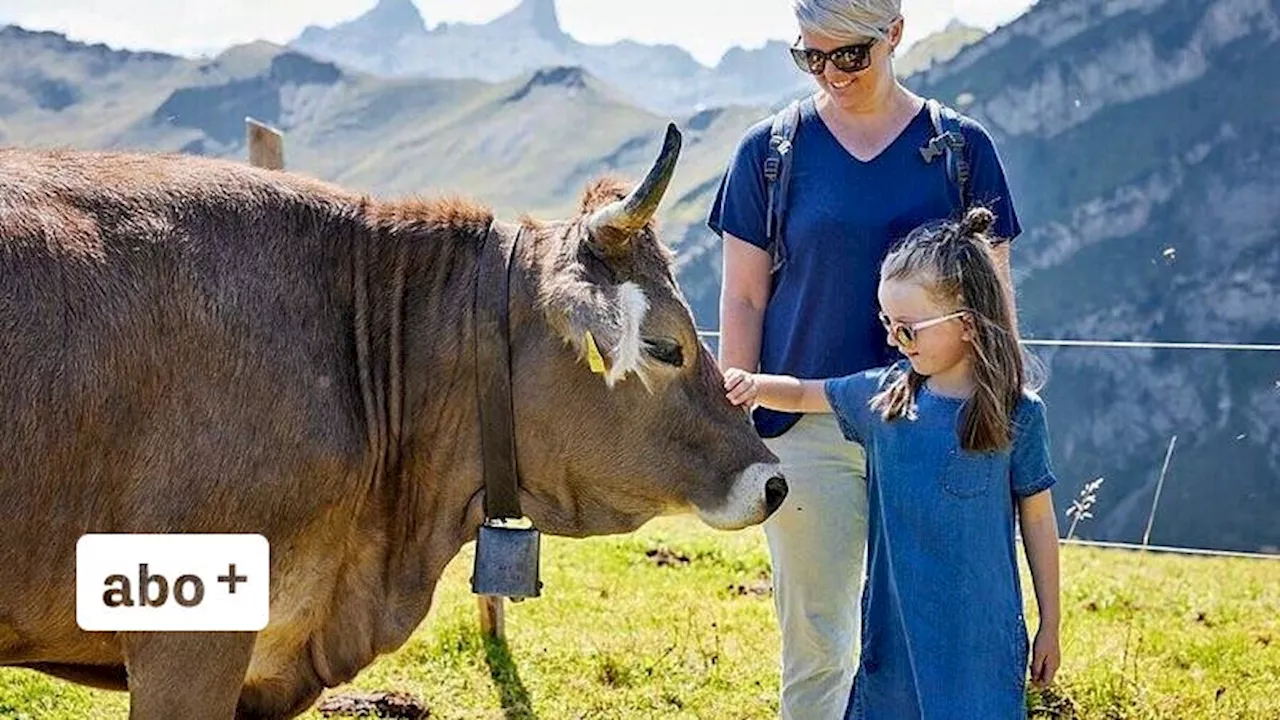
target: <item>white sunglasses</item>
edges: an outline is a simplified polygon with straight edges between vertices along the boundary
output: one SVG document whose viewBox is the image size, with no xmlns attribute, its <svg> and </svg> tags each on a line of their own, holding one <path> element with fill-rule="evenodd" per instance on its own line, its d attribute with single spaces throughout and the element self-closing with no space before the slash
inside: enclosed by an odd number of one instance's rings
<svg viewBox="0 0 1280 720">
<path fill-rule="evenodd" d="M 883 311 L 879 312 L 879 318 L 886 331 L 891 335 L 898 345 L 904 349 L 910 349 L 915 347 L 918 331 L 967 315 L 968 310 L 960 310 L 949 314 L 908 324 L 899 323 L 890 319 Z"/>
</svg>

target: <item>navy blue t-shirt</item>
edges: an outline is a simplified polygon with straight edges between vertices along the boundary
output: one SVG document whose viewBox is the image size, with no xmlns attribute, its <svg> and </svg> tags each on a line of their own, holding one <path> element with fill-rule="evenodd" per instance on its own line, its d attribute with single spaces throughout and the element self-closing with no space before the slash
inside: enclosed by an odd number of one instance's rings
<svg viewBox="0 0 1280 720">
<path fill-rule="evenodd" d="M 927 108 L 922 108 L 892 144 L 869 162 L 862 162 L 845 150 L 817 113 L 812 97 L 802 101 L 792 160 L 792 175 L 783 229 L 788 261 L 774 277 L 772 291 L 765 313 L 759 371 L 813 379 L 845 376 L 897 360 L 877 317 L 879 266 L 890 247 L 920 224 L 957 215 L 943 161 L 925 162 L 919 150 L 934 135 Z M 746 131 L 723 178 L 708 218 L 708 226 L 718 234 L 727 233 L 767 250 L 765 234 L 766 193 L 762 166 L 768 151 L 771 118 L 764 118 Z M 1021 233 L 999 157 L 986 130 L 976 120 L 960 116 L 970 164 L 972 202 L 989 208 L 996 214 L 995 234 L 1011 240 Z M 800 416 L 758 408 L 753 418 L 762 437 L 775 437 L 786 431 Z"/>
</svg>

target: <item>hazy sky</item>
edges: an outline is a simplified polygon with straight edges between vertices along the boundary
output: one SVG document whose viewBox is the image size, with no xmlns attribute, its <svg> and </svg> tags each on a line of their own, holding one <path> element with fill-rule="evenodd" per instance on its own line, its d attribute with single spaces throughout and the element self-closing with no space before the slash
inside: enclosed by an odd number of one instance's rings
<svg viewBox="0 0 1280 720">
<path fill-rule="evenodd" d="M 54 30 L 68 34 L 74 41 L 103 42 L 116 48 L 151 49 L 180 54 L 214 53 L 229 45 L 261 38 L 284 44 L 309 24 L 330 25 L 362 14 L 376 3 L 371 0 L 0 0 L 0 25 L 14 23 L 31 29 Z M 758 47 L 768 39 L 793 40 L 795 27 L 788 0 L 555 0 L 563 30 L 584 43 L 606 43 L 627 37 L 645 43 L 672 43 L 686 48 L 703 63 L 714 64 L 725 50 L 735 45 Z M 1033 4 L 1033 0 L 903 0 L 903 13 L 907 21 L 906 43 L 946 25 L 953 17 L 989 29 L 1012 20 Z M 441 22 L 485 22 L 515 7 L 519 0 L 414 0 L 430 28 Z"/>
</svg>

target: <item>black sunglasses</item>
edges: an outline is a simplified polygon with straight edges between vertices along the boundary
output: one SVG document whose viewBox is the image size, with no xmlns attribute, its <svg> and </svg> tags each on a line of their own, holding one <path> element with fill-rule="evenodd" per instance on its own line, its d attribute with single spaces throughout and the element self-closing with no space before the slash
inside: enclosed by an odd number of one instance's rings
<svg viewBox="0 0 1280 720">
<path fill-rule="evenodd" d="M 834 66 L 843 72 L 852 73 L 864 70 L 870 65 L 870 52 L 877 40 L 874 38 L 866 42 L 844 46 L 825 52 L 821 50 L 804 48 L 797 45 L 790 48 L 791 55 L 796 65 L 801 71 L 814 75 L 820 75 L 824 71 L 826 63 L 829 59 Z"/>
</svg>

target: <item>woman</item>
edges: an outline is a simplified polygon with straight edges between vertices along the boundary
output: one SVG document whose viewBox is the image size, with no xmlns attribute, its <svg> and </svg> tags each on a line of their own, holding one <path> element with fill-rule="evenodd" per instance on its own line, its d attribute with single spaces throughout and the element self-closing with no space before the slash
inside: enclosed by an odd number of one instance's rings
<svg viewBox="0 0 1280 720">
<path fill-rule="evenodd" d="M 962 216 L 943 162 L 927 162 L 921 151 L 935 135 L 925 100 L 901 86 L 893 71 L 893 54 L 904 32 L 899 0 L 792 0 L 801 36 L 792 53 L 798 67 L 813 75 L 818 91 L 800 103 L 782 232 L 785 261 L 774 270 L 773 249 L 766 239 L 766 188 L 763 170 L 773 117 L 751 126 L 739 143 L 710 212 L 707 224 L 723 238 L 720 361 L 724 368 L 811 378 L 849 375 L 893 361 L 877 312 L 877 271 L 891 244 L 925 221 Z M 781 717 L 785 720 L 841 718 L 844 712 L 857 660 L 866 534 L 865 461 L 861 445 L 846 443 L 831 415 L 800 415 L 757 408 L 753 416 L 759 433 L 784 463 L 791 490 L 785 504 L 764 526 L 773 568 L 774 599 L 782 637 Z M 969 168 L 969 203 L 990 208 L 998 219 L 993 234 L 1010 241 L 1021 232 L 998 155 L 986 130 L 973 119 L 959 117 Z M 1008 242 L 995 251 L 1003 272 L 1008 273 Z"/>
</svg>

